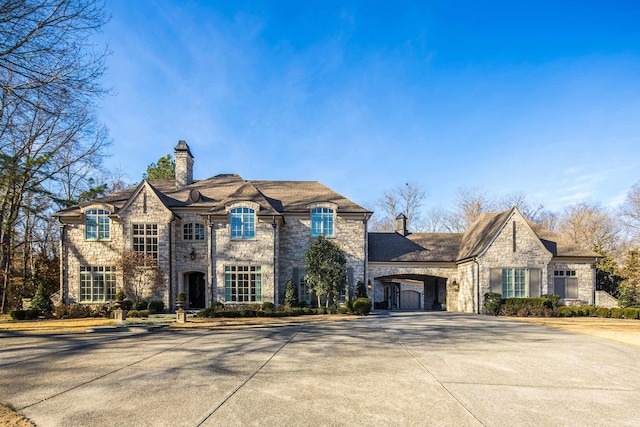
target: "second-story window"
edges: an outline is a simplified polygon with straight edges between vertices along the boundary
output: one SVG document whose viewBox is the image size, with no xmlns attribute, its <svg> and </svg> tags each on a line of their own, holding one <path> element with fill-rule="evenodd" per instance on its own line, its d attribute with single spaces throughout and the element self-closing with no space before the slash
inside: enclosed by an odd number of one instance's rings
<svg viewBox="0 0 640 427">
<path fill-rule="evenodd" d="M 205 228 L 204 224 L 196 223 L 189 223 L 183 225 L 183 240 L 188 240 L 205 241 Z"/>
<path fill-rule="evenodd" d="M 158 257 L 158 224 L 133 224 L 132 232 L 133 238 L 133 249 L 138 252 L 153 256 L 156 260 Z"/>
<path fill-rule="evenodd" d="M 312 236 L 316 237 L 317 236 L 323 235 L 331 238 L 334 234 L 334 210 L 329 208 L 321 207 L 311 209 L 311 222 Z"/>
<path fill-rule="evenodd" d="M 110 218 L 109 220 L 110 211 L 99 209 L 93 209 L 85 212 L 86 226 L 86 240 L 110 240 Z"/>
<path fill-rule="evenodd" d="M 240 207 L 236 208 L 230 210 L 231 234 L 231 239 L 251 239 L 255 237 L 255 212 L 252 208 Z"/>
</svg>

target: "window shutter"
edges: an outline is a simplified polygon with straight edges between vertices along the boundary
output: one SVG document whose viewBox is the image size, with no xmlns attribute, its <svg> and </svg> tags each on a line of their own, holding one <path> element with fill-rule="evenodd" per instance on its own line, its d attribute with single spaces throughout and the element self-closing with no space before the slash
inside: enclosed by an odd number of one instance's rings
<svg viewBox="0 0 640 427">
<path fill-rule="evenodd" d="M 502 294 L 502 269 L 496 268 L 490 270 L 490 284 L 491 292 L 495 293 Z"/>
<path fill-rule="evenodd" d="M 566 278 L 565 287 L 565 298 L 570 299 L 577 299 L 578 297 L 578 280 L 579 279 L 571 277 L 573 278 Z"/>
<path fill-rule="evenodd" d="M 565 299 L 565 291 L 564 287 L 565 281 L 564 283 L 564 278 L 554 278 L 554 294 L 558 295 L 561 299 Z"/>
<path fill-rule="evenodd" d="M 540 297 L 540 286 L 541 270 L 536 268 L 532 269 L 529 269 L 529 297 Z"/>
<path fill-rule="evenodd" d="M 299 268 L 294 267 L 293 270 L 292 275 L 293 275 L 292 279 L 293 279 L 297 287 L 299 288 L 300 282 L 299 272 Z"/>
</svg>

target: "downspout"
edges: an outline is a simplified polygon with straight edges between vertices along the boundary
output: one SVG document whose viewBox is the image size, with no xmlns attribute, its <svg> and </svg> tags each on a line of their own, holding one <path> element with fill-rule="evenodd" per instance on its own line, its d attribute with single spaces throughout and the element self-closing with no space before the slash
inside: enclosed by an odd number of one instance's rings
<svg viewBox="0 0 640 427">
<path fill-rule="evenodd" d="M 169 272 L 168 289 L 169 293 L 168 298 L 168 305 L 169 311 L 173 307 L 173 303 L 172 299 L 173 293 L 173 285 L 172 287 L 173 279 L 173 261 L 174 263 L 173 254 L 173 223 L 176 217 L 172 215 L 172 216 L 168 223 L 169 233 L 168 241 L 169 245 Z"/>
<path fill-rule="evenodd" d="M 217 299 L 217 290 L 215 285 L 213 259 L 214 261 L 214 242 L 213 240 L 214 226 L 211 220 L 211 216 L 208 214 L 209 237 L 208 242 L 209 247 L 208 268 L 209 283 L 210 295 L 210 304 Z"/>
<path fill-rule="evenodd" d="M 477 260 L 477 257 L 473 257 L 473 261 L 476 266 L 476 313 L 480 315 L 480 269 L 479 264 Z"/>
<path fill-rule="evenodd" d="M 59 226 L 60 233 L 59 252 L 59 265 L 60 295 L 60 300 L 63 304 L 68 305 L 69 303 L 68 296 L 68 292 L 65 291 L 67 287 L 65 281 L 65 258 L 64 241 L 65 231 L 66 225 L 61 223 Z"/>
<path fill-rule="evenodd" d="M 278 306 L 279 295 L 279 291 L 277 287 L 277 225 L 275 215 L 272 217 L 273 237 L 273 278 L 274 300 L 274 305 Z"/>
<path fill-rule="evenodd" d="M 363 271 L 363 280 L 364 286 L 368 287 L 368 229 L 368 225 L 367 214 L 363 213 L 364 237 L 364 248 Z M 373 302 L 373 297 L 372 300 Z"/>
</svg>

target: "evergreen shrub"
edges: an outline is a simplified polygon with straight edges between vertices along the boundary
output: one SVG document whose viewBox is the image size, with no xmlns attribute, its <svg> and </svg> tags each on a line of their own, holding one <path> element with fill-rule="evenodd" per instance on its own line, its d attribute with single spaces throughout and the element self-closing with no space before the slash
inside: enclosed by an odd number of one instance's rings
<svg viewBox="0 0 640 427">
<path fill-rule="evenodd" d="M 596 309 L 596 313 L 597 317 L 604 318 L 609 318 L 611 314 L 610 309 L 605 307 L 600 307 Z"/>
<path fill-rule="evenodd" d="M 625 308 L 623 313 L 623 317 L 626 319 L 639 319 L 640 317 L 640 309 L 636 308 Z"/>
<path fill-rule="evenodd" d="M 164 302 L 160 300 L 153 300 L 149 302 L 148 307 L 149 310 L 151 314 L 159 314 L 163 312 L 164 310 Z"/>
<path fill-rule="evenodd" d="M 610 311 L 610 317 L 613 318 L 623 318 L 624 313 L 624 309 L 623 308 L 619 308 L 615 307 L 617 308 L 611 308 Z"/>
<path fill-rule="evenodd" d="M 360 315 L 368 315 L 370 312 L 372 307 L 372 303 L 370 299 L 366 298 L 359 298 L 354 301 L 353 306 L 354 313 Z"/>
</svg>

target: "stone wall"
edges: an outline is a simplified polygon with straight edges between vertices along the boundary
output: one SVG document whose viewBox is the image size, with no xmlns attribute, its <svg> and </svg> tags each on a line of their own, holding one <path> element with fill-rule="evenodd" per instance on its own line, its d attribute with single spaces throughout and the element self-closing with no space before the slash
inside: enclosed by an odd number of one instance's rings
<svg viewBox="0 0 640 427">
<path fill-rule="evenodd" d="M 608 293 L 604 291 L 595 291 L 595 307 L 614 308 L 619 307 L 618 299 L 617 299 Z"/>
<path fill-rule="evenodd" d="M 290 279 L 294 279 L 293 274 L 294 268 L 303 270 L 305 266 L 305 254 L 314 239 L 311 235 L 311 214 L 302 216 L 286 216 L 284 225 L 279 230 L 279 246 L 278 257 L 279 277 L 278 284 L 279 302 L 283 301 L 286 282 Z M 365 281 L 365 271 L 364 267 L 365 257 L 365 225 L 362 218 L 354 218 L 337 215 L 334 225 L 334 237 L 327 238 L 334 243 L 344 251 L 347 263 L 347 267 L 349 274 L 349 295 L 353 295 L 358 281 Z"/>
<path fill-rule="evenodd" d="M 549 266 L 547 276 L 548 288 L 546 293 L 554 293 L 554 270 L 572 270 L 576 271 L 576 276 L 578 280 L 578 299 L 568 299 L 564 300 L 565 305 L 592 305 L 594 301 L 594 290 L 596 269 L 590 264 L 571 262 L 562 262 L 555 260 Z"/>
</svg>

